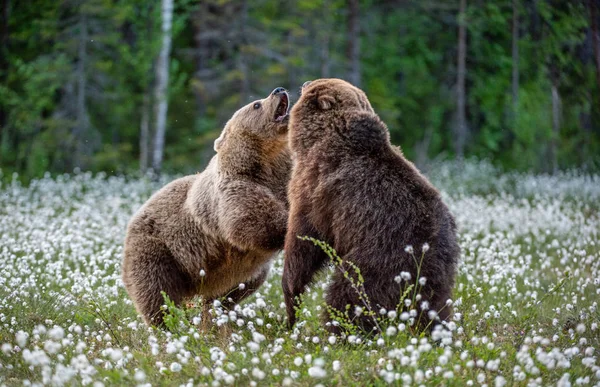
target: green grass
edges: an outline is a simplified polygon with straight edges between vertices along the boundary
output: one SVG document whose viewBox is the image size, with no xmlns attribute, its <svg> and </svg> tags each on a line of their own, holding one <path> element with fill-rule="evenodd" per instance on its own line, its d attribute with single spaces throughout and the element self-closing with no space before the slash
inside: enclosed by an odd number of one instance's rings
<svg viewBox="0 0 600 387">
<path fill-rule="evenodd" d="M 545 177 L 522 175 L 523 180 L 539 182 L 537 191 L 518 190 L 519 180 L 512 175 L 509 188 L 493 181 L 486 193 L 486 174 L 466 176 L 455 173 L 441 180 L 432 179 L 443 191 L 459 223 L 462 257 L 453 297 L 455 320 L 444 334 L 416 335 L 399 317 L 379 319 L 384 334 L 373 336 L 331 337 L 324 329 L 319 318 L 325 307 L 323 293 L 331 267 L 307 290 L 294 331 L 287 331 L 281 286 L 282 256 L 276 259 L 269 279 L 257 293 L 235 309 L 236 318 L 219 318 L 215 309 L 210 317 L 217 322 L 208 330 L 200 330 L 201 298 L 186 310 L 170 306 L 169 332 L 147 328 L 137 315 L 120 281 L 120 266 L 125 225 L 130 216 L 158 185 L 143 181 L 81 175 L 36 181 L 29 187 L 11 184 L 0 187 L 1 226 L 0 238 L 0 385 L 21 385 L 25 383 L 131 385 L 149 383 L 154 386 L 193 385 L 385 385 L 389 383 L 420 385 L 551 385 L 563 380 L 599 385 L 600 315 L 597 304 L 600 297 L 600 220 L 597 212 L 600 190 L 586 184 L 596 184 L 576 177 L 560 191 Z M 477 181 L 476 190 L 454 190 L 454 182 Z"/>
</svg>

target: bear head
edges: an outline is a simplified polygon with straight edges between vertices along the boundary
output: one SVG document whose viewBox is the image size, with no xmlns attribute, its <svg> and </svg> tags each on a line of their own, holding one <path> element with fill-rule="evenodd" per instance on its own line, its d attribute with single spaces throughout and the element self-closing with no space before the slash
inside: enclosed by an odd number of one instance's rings
<svg viewBox="0 0 600 387">
<path fill-rule="evenodd" d="M 283 87 L 278 87 L 271 92 L 268 97 L 250 103 L 237 111 L 226 124 L 220 136 L 214 141 L 214 147 L 219 161 L 220 169 L 224 172 L 236 174 L 254 174 L 276 160 L 289 158 L 288 149 L 288 139 L 287 135 L 289 118 L 288 114 L 290 101 L 288 92 Z"/>
<path fill-rule="evenodd" d="M 285 143 L 286 139 L 289 117 L 288 113 L 289 107 L 289 95 L 285 89 L 281 87 L 277 87 L 266 98 L 252 102 L 238 110 L 234 114 L 226 124 L 224 129 L 221 134 L 214 142 L 214 148 L 217 153 L 224 151 L 236 138 L 243 138 L 245 141 L 253 143 Z"/>
<path fill-rule="evenodd" d="M 301 153 L 319 144 L 327 148 L 338 148 L 342 146 L 355 151 L 373 151 L 379 147 L 389 145 L 389 133 L 386 126 L 375 113 L 365 93 L 360 89 L 341 79 L 320 79 L 303 83 L 300 93 L 300 98 L 291 110 L 290 117 L 290 147 L 294 153 Z"/>
</svg>

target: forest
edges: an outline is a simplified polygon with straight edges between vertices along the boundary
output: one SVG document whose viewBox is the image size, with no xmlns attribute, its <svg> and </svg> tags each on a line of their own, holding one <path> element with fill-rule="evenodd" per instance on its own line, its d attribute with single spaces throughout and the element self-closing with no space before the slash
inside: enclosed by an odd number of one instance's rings
<svg viewBox="0 0 600 387">
<path fill-rule="evenodd" d="M 0 169 L 5 177 L 16 173 L 26 179 L 78 170 L 116 174 L 136 174 L 140 172 L 191 173 L 202 170 L 214 152 L 212 143 L 233 111 L 280 85 L 291 91 L 293 101 L 303 81 L 324 77 L 344 78 L 365 90 L 376 111 L 389 126 L 392 143 L 401 146 L 407 157 L 421 166 L 436 160 L 472 158 L 486 159 L 502 169 L 550 173 L 573 168 L 597 171 L 600 167 L 600 0 L 297 0 L 201 0 L 60 0 L 1 0 L 0 21 Z"/>
</svg>

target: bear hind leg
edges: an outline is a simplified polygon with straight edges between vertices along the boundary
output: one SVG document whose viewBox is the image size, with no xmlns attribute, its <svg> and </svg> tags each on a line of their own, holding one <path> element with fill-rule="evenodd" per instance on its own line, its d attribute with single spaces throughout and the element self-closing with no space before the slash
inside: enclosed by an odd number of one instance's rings
<svg viewBox="0 0 600 387">
<path fill-rule="evenodd" d="M 144 247 L 131 252 L 126 250 L 125 260 L 123 272 L 123 278 L 126 288 L 138 311 L 142 316 L 147 324 L 164 328 L 163 313 L 161 308 L 164 303 L 163 291 L 176 305 L 181 305 L 182 301 L 195 293 L 191 277 L 182 271 L 167 247 L 152 238 L 142 238 L 136 245 Z"/>
<path fill-rule="evenodd" d="M 376 325 L 375 320 L 376 316 L 370 316 L 366 314 L 369 312 L 365 304 L 366 300 L 361 299 L 357 289 L 341 273 L 336 271 L 328 288 L 325 298 L 327 306 L 322 315 L 322 319 L 325 324 L 327 330 L 331 333 L 338 335 L 344 332 L 348 333 L 343 324 L 349 324 L 357 326 L 365 332 L 370 333 Z M 357 315 L 357 310 L 362 310 L 361 314 Z"/>
</svg>

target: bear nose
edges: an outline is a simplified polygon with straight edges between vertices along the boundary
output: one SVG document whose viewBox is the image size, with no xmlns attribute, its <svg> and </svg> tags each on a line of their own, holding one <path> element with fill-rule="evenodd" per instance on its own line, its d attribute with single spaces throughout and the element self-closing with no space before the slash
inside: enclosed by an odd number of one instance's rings
<svg viewBox="0 0 600 387">
<path fill-rule="evenodd" d="M 272 95 L 276 95 L 286 92 L 286 89 L 282 87 L 278 87 L 276 88 L 272 91 Z"/>
</svg>

